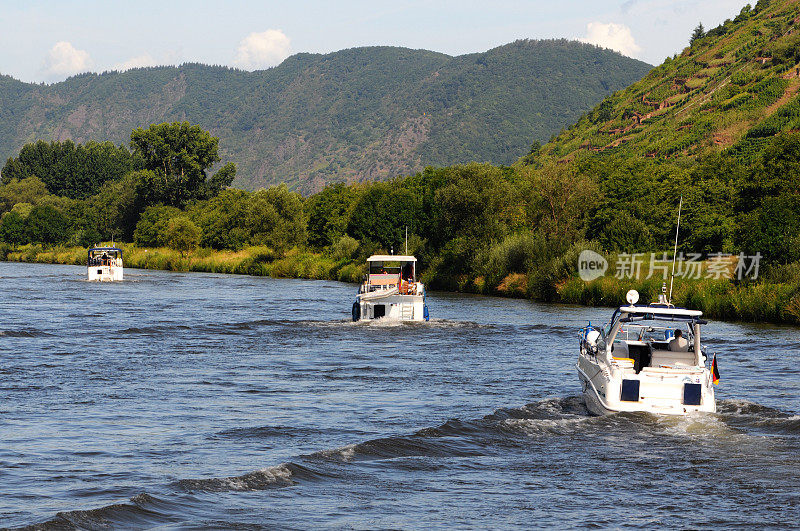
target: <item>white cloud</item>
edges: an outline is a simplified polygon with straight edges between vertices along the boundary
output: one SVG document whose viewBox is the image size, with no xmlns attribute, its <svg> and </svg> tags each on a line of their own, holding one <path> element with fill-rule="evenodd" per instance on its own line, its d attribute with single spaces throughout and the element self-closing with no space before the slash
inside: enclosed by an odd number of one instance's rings
<svg viewBox="0 0 800 531">
<path fill-rule="evenodd" d="M 59 79 L 83 72 L 89 71 L 93 66 L 93 62 L 88 52 L 76 49 L 72 44 L 66 41 L 58 42 L 50 49 L 45 58 L 42 70 L 47 77 L 51 79 Z"/>
<path fill-rule="evenodd" d="M 636 57 L 642 48 L 636 43 L 629 27 L 622 24 L 594 22 L 590 22 L 587 26 L 587 32 L 586 37 L 579 39 L 580 41 L 593 44 L 614 50 L 624 55 L 632 57 Z"/>
<path fill-rule="evenodd" d="M 120 71 L 120 72 L 136 68 L 140 68 L 152 66 L 156 66 L 160 63 L 149 54 L 144 54 L 139 56 L 133 57 L 125 61 L 116 64 L 111 67 L 112 70 Z"/>
<path fill-rule="evenodd" d="M 271 29 L 260 33 L 252 33 L 240 42 L 234 62 L 235 66 L 248 70 L 256 70 L 278 65 L 289 55 L 290 45 L 290 39 L 279 29 Z"/>
</svg>

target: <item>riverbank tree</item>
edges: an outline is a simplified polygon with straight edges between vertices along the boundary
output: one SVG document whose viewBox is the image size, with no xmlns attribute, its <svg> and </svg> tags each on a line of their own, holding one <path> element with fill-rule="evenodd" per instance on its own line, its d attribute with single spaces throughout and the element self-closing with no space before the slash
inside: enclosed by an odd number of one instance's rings
<svg viewBox="0 0 800 531">
<path fill-rule="evenodd" d="M 407 232 L 410 250 L 418 257 L 423 278 L 432 288 L 521 295 L 548 301 L 565 297 L 559 287 L 575 276 L 580 249 L 591 249 L 606 256 L 612 265 L 619 254 L 660 252 L 672 247 L 678 203 L 683 199 L 684 214 L 679 240 L 680 253 L 760 254 L 764 261 L 759 281 L 784 282 L 800 296 L 800 251 L 800 133 L 777 133 L 756 158 L 742 158 L 734 149 L 705 155 L 691 163 L 609 155 L 579 158 L 566 165 L 528 160 L 507 168 L 477 163 L 437 168 L 384 182 L 331 185 L 305 199 L 283 185 L 253 192 L 228 188 L 233 168 L 211 174 L 211 164 L 218 160 L 216 140 L 208 134 L 186 124 L 166 124 L 132 133 L 134 154 L 143 166 L 102 184 L 93 195 L 83 199 L 57 195 L 37 176 L 14 177 L 0 185 L 0 240 L 9 244 L 88 244 L 116 238 L 148 247 L 184 247 L 175 236 L 191 232 L 200 248 L 221 252 L 260 248 L 251 265 L 252 271 L 262 271 L 264 263 L 298 255 L 310 269 L 317 255 L 348 270 L 344 278 L 358 277 L 357 269 L 369 253 L 405 250 Z M 271 270 L 288 274 L 284 265 Z M 183 231 L 189 221 L 197 230 Z M 569 301 L 582 297 L 569 291 Z"/>
</svg>

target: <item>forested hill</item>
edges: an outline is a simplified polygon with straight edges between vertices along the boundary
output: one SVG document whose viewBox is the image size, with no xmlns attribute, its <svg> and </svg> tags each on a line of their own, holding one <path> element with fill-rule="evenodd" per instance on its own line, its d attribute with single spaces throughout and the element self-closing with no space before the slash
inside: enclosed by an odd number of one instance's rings
<svg viewBox="0 0 800 531">
<path fill-rule="evenodd" d="M 753 9 L 749 4 L 735 17 L 708 31 L 698 27 L 692 37 L 689 46 L 654 69 L 640 81 L 610 96 L 543 148 L 538 156 L 525 157 L 522 162 L 582 159 L 605 158 L 612 156 L 647 158 L 657 161 L 688 161 L 713 152 L 727 151 L 745 164 L 755 161 L 771 138 L 780 132 L 800 130 L 800 64 L 800 3 L 796 0 L 760 0 Z"/>
<path fill-rule="evenodd" d="M 50 86 L 28 84 L 0 75 L 0 158 L 14 156 L 23 144 L 39 139 L 128 143 L 131 129 L 165 121 L 190 121 L 219 136 L 223 162 L 235 161 L 239 170 L 235 185 L 251 189 L 280 182 L 302 191 L 318 190 L 325 182 L 371 180 L 412 173 L 428 165 L 447 165 L 475 160 L 507 165 L 526 152 L 533 140 L 545 141 L 611 93 L 641 78 L 651 67 L 646 64 L 591 45 L 562 40 L 540 41 L 522 40 L 481 53 L 453 57 L 435 52 L 391 47 L 354 48 L 325 55 L 296 54 L 270 70 L 252 72 L 195 64 L 80 75 Z"/>
</svg>

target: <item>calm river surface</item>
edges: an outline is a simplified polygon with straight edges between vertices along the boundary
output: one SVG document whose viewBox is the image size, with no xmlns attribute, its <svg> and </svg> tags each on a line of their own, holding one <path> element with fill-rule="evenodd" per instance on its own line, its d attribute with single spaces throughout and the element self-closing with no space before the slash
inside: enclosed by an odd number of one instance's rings
<svg viewBox="0 0 800 531">
<path fill-rule="evenodd" d="M 0 263 L 0 527 L 89 528 L 461 528 L 559 526 L 720 528 L 799 525 L 800 506 L 800 329 L 714 322 L 705 329 L 709 350 L 719 352 L 718 414 L 669 419 L 645 414 L 590 417 L 581 403 L 576 373 L 577 329 L 589 320 L 598 325 L 610 317 L 610 310 L 536 304 L 521 300 L 429 293 L 431 323 L 395 325 L 349 322 L 355 286 L 333 282 L 127 270 L 124 283 L 87 283 L 83 267 Z"/>
</svg>

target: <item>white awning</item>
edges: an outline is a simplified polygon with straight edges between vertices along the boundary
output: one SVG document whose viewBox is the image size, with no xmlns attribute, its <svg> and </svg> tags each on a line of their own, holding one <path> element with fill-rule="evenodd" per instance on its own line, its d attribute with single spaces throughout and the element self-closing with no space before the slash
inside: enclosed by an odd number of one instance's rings
<svg viewBox="0 0 800 531">
<path fill-rule="evenodd" d="M 402 255 L 373 255 L 368 258 L 366 262 L 416 262 L 417 260 L 414 256 Z"/>
</svg>

